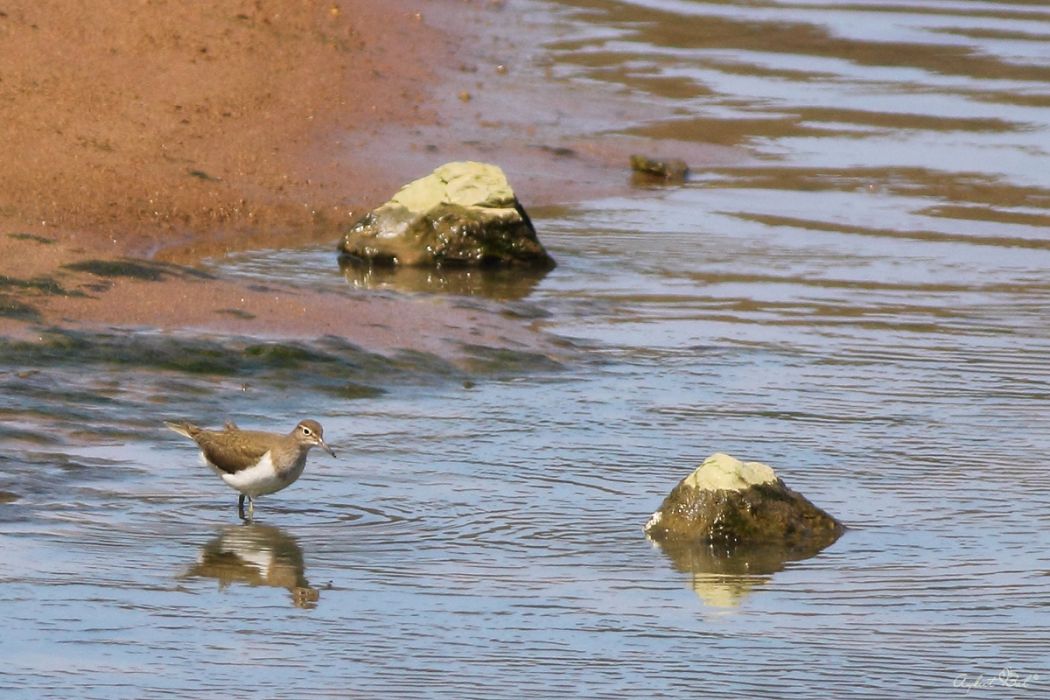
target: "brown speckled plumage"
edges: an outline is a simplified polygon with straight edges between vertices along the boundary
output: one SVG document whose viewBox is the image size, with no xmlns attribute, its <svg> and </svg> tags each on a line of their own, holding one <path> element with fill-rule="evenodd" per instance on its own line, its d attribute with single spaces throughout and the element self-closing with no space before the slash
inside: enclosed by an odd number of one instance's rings
<svg viewBox="0 0 1050 700">
<path fill-rule="evenodd" d="M 334 457 L 334 453 L 323 440 L 323 428 L 316 420 L 302 420 L 289 434 L 282 434 L 240 429 L 231 421 L 227 421 L 222 431 L 207 430 L 188 422 L 164 422 L 168 428 L 195 441 L 200 448 L 204 458 L 229 485 L 240 492 L 239 509 L 243 518 L 243 503 L 246 496 L 249 500 L 249 518 L 253 510 L 253 500 L 255 496 L 277 491 L 293 483 L 302 473 L 309 450 L 315 446 L 320 446 Z"/>
</svg>

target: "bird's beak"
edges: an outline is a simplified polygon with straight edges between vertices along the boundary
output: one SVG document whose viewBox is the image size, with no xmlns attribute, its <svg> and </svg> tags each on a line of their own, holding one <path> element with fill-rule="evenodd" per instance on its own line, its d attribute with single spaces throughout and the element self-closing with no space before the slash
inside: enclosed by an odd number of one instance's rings
<svg viewBox="0 0 1050 700">
<path fill-rule="evenodd" d="M 334 458 L 336 457 L 336 453 L 327 444 L 323 439 L 319 439 L 318 445 L 329 454 Z"/>
</svg>

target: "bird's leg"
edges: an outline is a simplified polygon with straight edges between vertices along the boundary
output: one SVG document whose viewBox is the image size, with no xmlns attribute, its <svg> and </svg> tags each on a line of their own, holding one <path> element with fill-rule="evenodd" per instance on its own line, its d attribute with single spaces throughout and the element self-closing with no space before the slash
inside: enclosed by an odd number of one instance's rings
<svg viewBox="0 0 1050 700">
<path fill-rule="evenodd" d="M 249 505 L 248 512 L 248 519 L 249 521 L 253 520 L 254 510 L 254 500 L 250 495 L 248 498 Z"/>
<path fill-rule="evenodd" d="M 239 517 L 243 520 L 248 520 L 245 516 L 244 509 L 244 504 L 246 496 L 244 494 L 240 494 L 238 501 L 238 511 Z"/>
</svg>

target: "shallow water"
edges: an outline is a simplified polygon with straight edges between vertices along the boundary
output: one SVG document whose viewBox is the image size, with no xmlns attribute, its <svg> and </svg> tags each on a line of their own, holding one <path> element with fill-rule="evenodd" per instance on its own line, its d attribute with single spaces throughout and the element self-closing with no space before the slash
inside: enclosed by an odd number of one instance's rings
<svg viewBox="0 0 1050 700">
<path fill-rule="evenodd" d="M 1 349 L 0 534 L 4 617 L 2 689 L 24 694 L 89 697 L 214 696 L 235 689 L 296 696 L 694 696 L 959 697 L 983 675 L 972 697 L 1043 697 L 1050 691 L 1050 498 L 1045 463 L 1050 437 L 1050 173 L 1045 166 L 1050 128 L 1050 13 L 1031 3 L 731 3 L 562 1 L 538 17 L 557 38 L 539 61 L 582 94 L 612 92 L 658 107 L 663 118 L 622 125 L 627 133 L 650 136 L 670 155 L 683 140 L 733 145 L 751 154 L 745 165 L 697 170 L 686 186 L 640 188 L 636 196 L 530 213 L 560 266 L 535 281 L 341 276 L 330 250 L 252 254 L 217 263 L 212 271 L 386 294 L 456 293 L 461 304 L 495 307 L 569 341 L 557 359 L 474 349 L 475 361 L 459 367 L 422 354 L 383 358 L 332 341 L 275 347 L 251 341 L 61 336 L 43 351 L 10 344 Z M 640 526 L 676 481 L 714 450 L 768 462 L 791 486 L 850 525 L 842 539 L 814 558 L 742 567 L 668 555 L 646 542 Z M 158 427 L 164 417 L 274 428 L 308 414 L 321 420 L 340 459 L 316 453 L 296 486 L 259 502 L 256 526 L 236 525 L 235 496 L 199 465 L 188 443 Z"/>
</svg>

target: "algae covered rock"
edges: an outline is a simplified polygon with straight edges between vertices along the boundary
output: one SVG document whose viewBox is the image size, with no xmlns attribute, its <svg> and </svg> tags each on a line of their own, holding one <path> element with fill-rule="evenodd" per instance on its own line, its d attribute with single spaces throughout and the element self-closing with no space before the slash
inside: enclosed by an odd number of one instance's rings
<svg viewBox="0 0 1050 700">
<path fill-rule="evenodd" d="M 715 453 L 674 488 L 645 526 L 645 533 L 659 543 L 700 542 L 729 547 L 757 545 L 772 545 L 816 551 L 833 543 L 844 531 L 844 525 L 784 484 L 767 465 L 755 462 L 743 462 L 723 453 Z"/>
<path fill-rule="evenodd" d="M 496 165 L 473 162 L 454 162 L 441 166 L 429 175 L 406 185 L 389 201 L 359 219 L 345 235 L 340 245 L 342 255 L 352 261 L 378 265 L 488 267 L 513 266 L 548 269 L 554 266 L 554 262 L 539 241 L 530 219 L 511 188 L 502 170 Z"/>
</svg>

